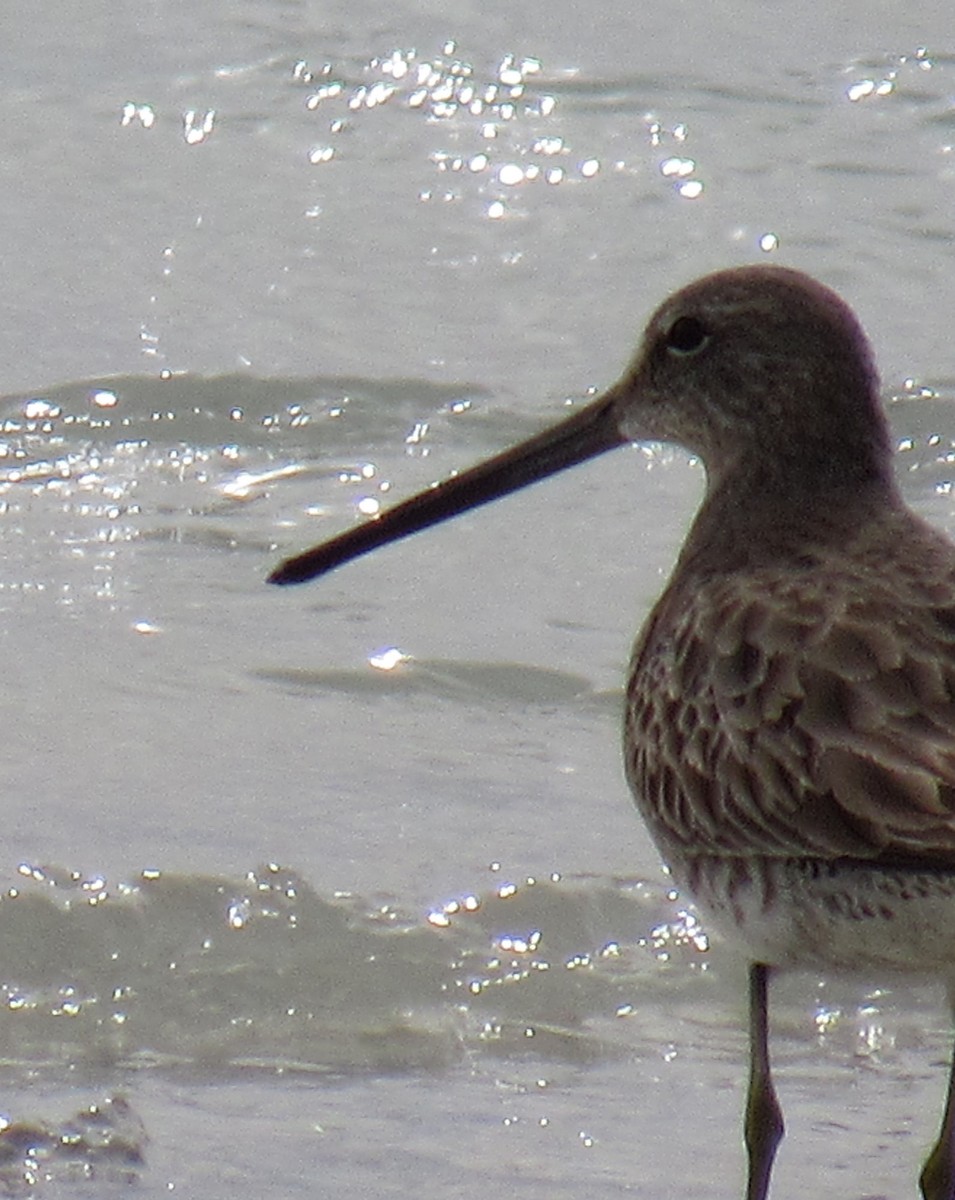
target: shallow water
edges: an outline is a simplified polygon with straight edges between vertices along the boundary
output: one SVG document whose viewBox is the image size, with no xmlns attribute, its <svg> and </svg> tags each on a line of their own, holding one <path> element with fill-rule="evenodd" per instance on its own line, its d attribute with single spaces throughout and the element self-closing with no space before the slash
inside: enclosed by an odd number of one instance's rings
<svg viewBox="0 0 955 1200">
<path fill-rule="evenodd" d="M 206 1195 L 721 1197 L 742 1177 L 738 1130 L 745 1061 L 741 961 L 673 897 L 624 787 L 618 760 L 619 695 L 630 639 L 666 575 L 701 488 L 700 469 L 677 451 L 628 449 L 298 590 L 267 589 L 262 579 L 278 558 L 533 431 L 619 372 L 645 316 L 670 289 L 711 268 L 765 259 L 812 270 L 854 303 L 877 345 L 909 499 L 953 531 L 955 344 L 944 333 L 955 299 L 951 270 L 955 64 L 948 5 L 807 7 L 776 28 L 755 5 L 603 6 L 583 23 L 570 5 L 332 7 L 250 0 L 242 4 L 123 9 L 87 2 L 46 22 L 12 10 L 0 19 L 6 149 L 0 168 L 6 235 L 0 338 L 0 496 L 5 828 L 0 909 L 0 1106 L 14 1126 L 0 1141 L 0 1190 L 17 1195 Z M 831 1177 L 849 1197 L 909 1195 L 940 1112 L 948 1033 L 942 998 L 929 986 L 793 978 L 777 986 L 773 1043 L 788 1126 L 774 1196 L 814 1194 Z"/>
</svg>

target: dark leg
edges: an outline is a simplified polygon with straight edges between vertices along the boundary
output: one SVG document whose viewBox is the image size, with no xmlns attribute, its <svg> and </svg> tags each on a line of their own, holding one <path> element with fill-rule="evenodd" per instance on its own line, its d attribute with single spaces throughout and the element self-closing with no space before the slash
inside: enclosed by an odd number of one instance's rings
<svg viewBox="0 0 955 1200">
<path fill-rule="evenodd" d="M 925 1200 L 955 1200 L 955 1056 L 950 1070 L 944 1114 L 938 1141 L 930 1154 L 920 1177 L 920 1189 Z"/>
<path fill-rule="evenodd" d="M 748 1153 L 748 1167 L 747 1200 L 766 1200 L 774 1158 L 784 1132 L 782 1114 L 772 1081 L 768 1048 L 768 987 L 769 969 L 765 964 L 755 963 L 750 966 L 750 1070 L 744 1129 L 745 1142 Z M 940 1200 L 940 1196 L 933 1196 L 930 1200 Z M 949 1194 L 944 1200 L 953 1200 Z"/>
</svg>

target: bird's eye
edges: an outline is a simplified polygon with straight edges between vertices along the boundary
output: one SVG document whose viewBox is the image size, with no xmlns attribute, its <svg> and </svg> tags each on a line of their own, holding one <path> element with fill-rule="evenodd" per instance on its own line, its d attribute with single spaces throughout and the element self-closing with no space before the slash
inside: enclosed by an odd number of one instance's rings
<svg viewBox="0 0 955 1200">
<path fill-rule="evenodd" d="M 697 318 L 690 316 L 678 317 L 669 330 L 666 337 L 666 345 L 668 350 L 676 355 L 687 356 L 697 353 L 709 342 L 710 336 L 708 329 Z"/>
</svg>

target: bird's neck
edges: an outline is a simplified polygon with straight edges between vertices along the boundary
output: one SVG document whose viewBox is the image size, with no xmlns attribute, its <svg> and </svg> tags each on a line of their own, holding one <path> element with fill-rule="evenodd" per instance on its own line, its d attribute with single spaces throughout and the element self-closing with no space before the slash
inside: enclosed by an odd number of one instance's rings
<svg viewBox="0 0 955 1200">
<path fill-rule="evenodd" d="M 893 478 L 883 472 L 855 473 L 838 479 L 824 473 L 815 477 L 804 472 L 790 475 L 738 469 L 709 477 L 706 494 L 685 542 L 678 568 L 696 575 L 722 574 L 730 571 L 805 558 L 807 550 L 842 544 L 878 513 L 903 505 Z"/>
</svg>

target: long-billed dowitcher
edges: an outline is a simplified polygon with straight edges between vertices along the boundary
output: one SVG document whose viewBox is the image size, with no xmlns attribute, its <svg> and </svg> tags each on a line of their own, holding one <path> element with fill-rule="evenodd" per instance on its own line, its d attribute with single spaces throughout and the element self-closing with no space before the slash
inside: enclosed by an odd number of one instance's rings
<svg viewBox="0 0 955 1200">
<path fill-rule="evenodd" d="M 771 970 L 792 967 L 896 970 L 939 975 L 955 987 L 955 546 L 906 508 L 893 480 L 892 453 L 869 345 L 853 313 L 833 292 L 796 271 L 766 266 L 727 270 L 704 278 L 672 296 L 654 313 L 633 362 L 617 385 L 554 428 L 399 505 L 383 516 L 282 564 L 270 579 L 283 584 L 304 581 L 373 549 L 632 440 L 675 442 L 699 456 L 706 468 L 706 493 L 669 582 L 636 640 L 626 692 L 624 746 L 626 773 L 637 804 L 676 879 L 720 926 L 740 937 L 750 959 L 750 1076 L 744 1128 L 749 1160 L 748 1199 L 764 1200 L 783 1123 L 771 1077 L 767 1041 L 767 984 Z M 919 1180 L 925 1200 L 955 1198 L 955 1075 L 952 1071 L 941 1132 Z"/>
</svg>

